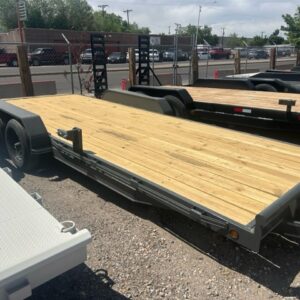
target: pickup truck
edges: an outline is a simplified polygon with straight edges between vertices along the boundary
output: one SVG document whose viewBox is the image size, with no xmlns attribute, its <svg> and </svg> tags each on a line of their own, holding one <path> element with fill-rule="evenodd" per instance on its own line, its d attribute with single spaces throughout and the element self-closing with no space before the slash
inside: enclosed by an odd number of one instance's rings
<svg viewBox="0 0 300 300">
<path fill-rule="evenodd" d="M 209 52 L 211 58 L 214 59 L 223 59 L 221 58 L 229 59 L 231 55 L 231 51 L 229 50 L 227 50 L 223 48 L 212 48 Z"/>
<path fill-rule="evenodd" d="M 5 65 L 10 66 L 17 67 L 18 65 L 17 55 L 14 53 L 7 53 L 6 49 L 0 48 L 0 64 L 7 64 Z"/>
<path fill-rule="evenodd" d="M 69 64 L 69 61 L 68 54 L 63 53 L 59 53 L 53 48 L 36 48 L 32 53 L 28 54 L 28 60 L 31 65 L 36 66 L 42 65 L 57 64 Z"/>
</svg>

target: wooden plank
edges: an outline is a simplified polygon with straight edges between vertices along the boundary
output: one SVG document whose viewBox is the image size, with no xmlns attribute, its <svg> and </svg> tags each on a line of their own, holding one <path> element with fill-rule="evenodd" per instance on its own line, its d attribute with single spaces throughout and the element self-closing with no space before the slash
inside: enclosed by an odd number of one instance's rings
<svg viewBox="0 0 300 300">
<path fill-rule="evenodd" d="M 252 221 L 257 214 L 300 181 L 300 152 L 298 147 L 286 144 L 190 121 L 178 119 L 103 101 L 76 95 L 68 96 L 39 97 L 9 101 L 10 103 L 36 113 L 41 116 L 49 132 L 57 137 L 56 128 L 69 129 L 75 126 L 83 129 L 84 149 L 91 151 L 98 156 L 185 197 L 231 219 L 242 224 L 247 224 Z M 286 153 L 292 154 L 286 157 Z"/>
</svg>

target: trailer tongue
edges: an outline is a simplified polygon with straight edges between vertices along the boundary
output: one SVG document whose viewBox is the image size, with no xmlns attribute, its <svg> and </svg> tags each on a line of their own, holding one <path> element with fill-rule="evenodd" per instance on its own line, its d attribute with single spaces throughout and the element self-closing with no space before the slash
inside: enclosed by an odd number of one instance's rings
<svg viewBox="0 0 300 300">
<path fill-rule="evenodd" d="M 224 235 L 228 238 L 254 251 L 259 251 L 261 240 L 273 230 L 299 237 L 299 228 L 296 222 L 299 217 L 300 197 L 300 148 L 296 146 L 212 126 L 150 112 L 102 100 L 75 95 L 56 96 L 11 100 L 0 104 L 0 115 L 7 125 L 12 117 L 22 124 L 25 116 L 33 122 L 31 126 L 23 127 L 30 141 L 31 133 L 29 128 L 34 128 L 34 122 L 40 122 L 40 117 L 45 128 L 45 132 L 40 131 L 39 138 L 44 141 L 43 135 L 48 137 L 51 142 L 53 155 L 57 159 L 123 195 L 131 200 L 156 205 L 175 210 Z"/>
</svg>

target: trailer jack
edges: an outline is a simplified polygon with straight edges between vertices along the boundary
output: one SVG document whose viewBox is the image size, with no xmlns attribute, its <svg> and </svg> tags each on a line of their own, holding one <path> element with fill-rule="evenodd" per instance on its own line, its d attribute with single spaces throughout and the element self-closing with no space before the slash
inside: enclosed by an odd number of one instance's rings
<svg viewBox="0 0 300 300">
<path fill-rule="evenodd" d="M 67 131 L 62 129 L 58 129 L 57 132 L 58 136 L 59 136 L 67 140 L 72 141 L 73 145 L 73 151 L 80 154 L 83 153 L 83 147 L 82 134 L 82 130 L 79 128 L 75 127 L 71 130 L 69 130 Z"/>
</svg>

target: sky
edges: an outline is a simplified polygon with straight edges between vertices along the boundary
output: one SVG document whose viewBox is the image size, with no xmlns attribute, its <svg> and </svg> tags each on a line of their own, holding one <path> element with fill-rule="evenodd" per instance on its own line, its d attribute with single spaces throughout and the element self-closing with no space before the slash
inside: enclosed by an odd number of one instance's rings
<svg viewBox="0 0 300 300">
<path fill-rule="evenodd" d="M 98 5 L 108 4 L 107 12 L 113 12 L 121 16 L 126 20 L 126 15 L 123 11 L 129 9 L 133 10 L 130 13 L 130 22 L 135 22 L 140 26 L 149 27 L 152 34 L 163 33 L 168 33 L 170 25 L 172 35 L 175 29 L 175 23 L 179 23 L 183 27 L 189 24 L 197 25 L 200 4 L 202 8 L 200 16 L 200 26 L 207 25 L 213 28 L 213 33 L 221 36 L 222 28 L 225 28 L 225 36 L 235 32 L 240 36 L 251 37 L 255 35 L 270 35 L 276 28 L 280 29 L 281 25 L 284 25 L 282 14 L 294 14 L 298 5 L 300 5 L 299 0 L 205 0 L 201 1 L 189 0 L 88 0 L 89 4 L 95 9 L 99 9 Z"/>
</svg>

